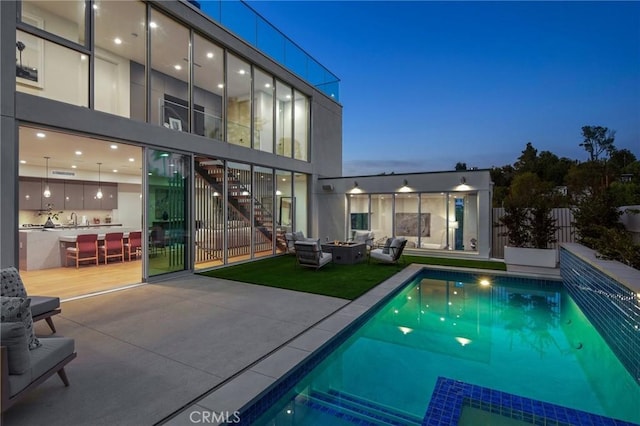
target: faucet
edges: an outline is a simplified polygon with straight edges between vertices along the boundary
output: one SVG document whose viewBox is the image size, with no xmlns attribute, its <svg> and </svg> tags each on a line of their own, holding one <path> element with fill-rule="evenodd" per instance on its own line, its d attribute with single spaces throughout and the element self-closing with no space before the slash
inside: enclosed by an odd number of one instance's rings
<svg viewBox="0 0 640 426">
<path fill-rule="evenodd" d="M 78 220 L 77 214 L 76 212 L 72 212 L 70 216 L 70 218 L 74 221 L 74 225 L 77 229 L 78 224 L 77 220 Z"/>
</svg>

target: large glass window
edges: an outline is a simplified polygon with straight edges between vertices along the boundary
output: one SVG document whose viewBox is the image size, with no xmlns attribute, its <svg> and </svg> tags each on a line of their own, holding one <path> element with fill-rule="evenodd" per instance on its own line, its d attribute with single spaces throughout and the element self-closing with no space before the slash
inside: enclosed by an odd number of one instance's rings
<svg viewBox="0 0 640 426">
<path fill-rule="evenodd" d="M 75 51 L 18 30 L 16 34 L 16 90 L 22 92 L 84 107 L 88 106 L 88 57 Z"/>
<path fill-rule="evenodd" d="M 157 275 L 186 269 L 187 261 L 187 251 L 185 247 L 187 235 L 188 198 L 190 158 L 179 154 L 149 149 L 147 153 L 148 187 L 148 221 L 150 225 L 149 276 Z"/>
<path fill-rule="evenodd" d="M 308 228 L 308 207 L 309 203 L 308 196 L 308 186 L 307 175 L 299 173 L 294 173 L 294 202 L 293 204 L 295 231 L 303 231 L 307 235 L 310 231 Z"/>
<path fill-rule="evenodd" d="M 294 158 L 306 161 L 310 158 L 308 157 L 309 113 L 309 105 L 308 98 L 303 94 L 297 91 L 294 91 L 295 102 L 294 117 L 294 130 L 295 134 L 294 141 Z"/>
<path fill-rule="evenodd" d="M 274 96 L 273 98 L 274 86 L 273 77 L 255 68 L 254 76 L 254 148 L 263 151 L 273 153 L 273 134 L 274 130 L 273 123 L 273 108 Z"/>
<path fill-rule="evenodd" d="M 149 24 L 151 41 L 151 90 L 150 121 L 178 131 L 189 131 L 189 56 L 189 30 L 175 21 L 155 10 L 152 10 Z"/>
<path fill-rule="evenodd" d="M 104 1 L 97 0 L 94 4 L 93 10 L 95 22 L 94 109 L 105 112 L 145 122 L 146 100 L 145 74 L 146 70 L 146 9 L 144 4 L 140 2 Z"/>
<path fill-rule="evenodd" d="M 227 141 L 230 143 L 247 147 L 251 147 L 251 66 L 246 62 L 231 54 L 227 54 Z"/>
<path fill-rule="evenodd" d="M 383 240 L 393 235 L 393 196 L 389 194 L 371 194 L 371 205 L 370 230 L 374 232 L 374 236 L 376 240 Z"/>
<path fill-rule="evenodd" d="M 403 237 L 408 240 L 407 247 L 417 247 L 419 236 L 429 234 L 427 221 L 430 215 L 423 214 L 419 214 L 418 194 L 395 194 L 395 201 L 394 226 L 394 237 Z"/>
<path fill-rule="evenodd" d="M 252 194 L 253 202 L 254 246 L 253 252 L 255 257 L 260 257 L 273 255 L 274 216 L 274 192 L 273 169 L 255 166 L 253 175 Z"/>
<path fill-rule="evenodd" d="M 292 107 L 292 91 L 291 87 L 277 80 L 276 87 L 276 154 L 292 158 L 293 128 L 292 123 L 293 112 Z"/>
<path fill-rule="evenodd" d="M 224 58 L 223 49 L 195 33 L 194 40 L 194 56 L 193 60 L 194 66 L 194 125 L 193 133 L 213 139 L 224 140 L 223 127 L 223 107 L 224 85 Z"/>
<path fill-rule="evenodd" d="M 353 236 L 353 231 L 358 230 L 369 230 L 370 223 L 369 206 L 369 194 L 349 194 L 349 209 L 350 213 L 349 218 L 349 238 Z"/>
<path fill-rule="evenodd" d="M 420 209 L 425 221 L 426 231 L 421 234 L 419 247 L 427 249 L 443 249 L 447 248 L 447 196 L 444 194 L 420 194 Z"/>
<path fill-rule="evenodd" d="M 78 44 L 84 44 L 85 38 L 85 3 L 81 1 L 29 0 L 22 0 L 22 14 L 21 18 L 22 22 L 35 26 L 56 35 Z"/>
<path fill-rule="evenodd" d="M 194 197 L 195 263 L 196 268 L 203 268 L 221 265 L 224 260 L 225 217 L 224 206 L 224 161 L 213 158 L 195 157 Z"/>
<path fill-rule="evenodd" d="M 252 221 L 251 168 L 248 164 L 228 162 L 227 169 L 227 221 L 226 225 L 227 235 L 227 251 L 228 261 L 238 261 L 248 258 L 251 252 L 251 225 Z"/>
</svg>

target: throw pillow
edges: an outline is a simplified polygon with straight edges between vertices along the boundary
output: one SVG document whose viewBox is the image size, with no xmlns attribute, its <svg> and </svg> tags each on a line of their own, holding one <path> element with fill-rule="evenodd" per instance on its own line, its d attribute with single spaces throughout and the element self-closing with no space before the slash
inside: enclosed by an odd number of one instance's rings
<svg viewBox="0 0 640 426">
<path fill-rule="evenodd" d="M 294 240 L 299 241 L 305 241 L 305 237 L 303 232 L 301 231 L 296 231 L 298 232 L 294 232 L 293 235 Z"/>
<path fill-rule="evenodd" d="M 18 297 L 8 297 L 2 296 L 0 299 L 0 318 L 1 322 L 23 322 L 26 331 L 29 349 L 32 350 L 41 346 L 40 342 L 35 335 L 33 327 L 33 323 L 30 306 L 31 300 L 30 298 Z"/>
<path fill-rule="evenodd" d="M 386 241 L 382 251 L 385 254 L 389 254 L 391 245 L 394 240 L 393 238 L 388 238 Z"/>
<path fill-rule="evenodd" d="M 7 352 L 8 366 L 9 374 L 22 374 L 28 371 L 31 363 L 28 343 L 26 330 L 24 324 L 20 322 L 4 322 L 0 324 L 0 338 L 2 345 L 6 347 Z"/>
<path fill-rule="evenodd" d="M 12 297 L 27 297 L 27 293 L 18 271 L 15 267 L 9 267 L 7 268 L 3 268 L 0 273 L 1 296 Z"/>
</svg>

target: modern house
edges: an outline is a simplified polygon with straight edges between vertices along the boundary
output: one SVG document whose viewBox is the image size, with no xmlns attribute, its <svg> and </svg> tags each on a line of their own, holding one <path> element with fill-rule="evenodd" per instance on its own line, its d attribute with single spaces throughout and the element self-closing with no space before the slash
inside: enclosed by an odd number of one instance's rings
<svg viewBox="0 0 640 426">
<path fill-rule="evenodd" d="M 101 278 L 112 277 L 118 286 L 285 253 L 284 233 L 293 230 L 324 239 L 345 239 L 356 229 L 372 229 L 378 238 L 404 235 L 411 241 L 408 250 L 443 253 L 452 249 L 469 256 L 485 258 L 490 256 L 492 187 L 487 170 L 342 177 L 342 107 L 339 101 L 339 79 L 242 2 L 208 1 L 205 6 L 188 1 L 23 1 L 0 2 L 1 33 L 1 99 L 0 266 L 18 266 L 25 275 L 48 269 L 63 277 L 71 266 L 65 254 L 81 234 L 123 232 L 123 244 L 129 232 L 142 231 L 144 244 L 119 272 L 100 272 Z M 79 269 L 110 268 L 114 262 L 85 262 Z M 49 216 L 56 227 L 42 229 Z"/>
</svg>

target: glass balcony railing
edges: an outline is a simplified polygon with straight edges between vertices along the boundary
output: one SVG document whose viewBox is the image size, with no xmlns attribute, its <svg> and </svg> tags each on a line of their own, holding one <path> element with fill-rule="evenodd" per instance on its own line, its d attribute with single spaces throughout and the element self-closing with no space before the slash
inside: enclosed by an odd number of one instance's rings
<svg viewBox="0 0 640 426">
<path fill-rule="evenodd" d="M 247 4 L 240 0 L 231 1 L 227 0 L 198 0 L 189 2 L 200 9 L 208 16 L 229 29 L 249 43 L 333 99 L 339 103 L 339 78 L 332 73 L 276 28 Z"/>
</svg>

